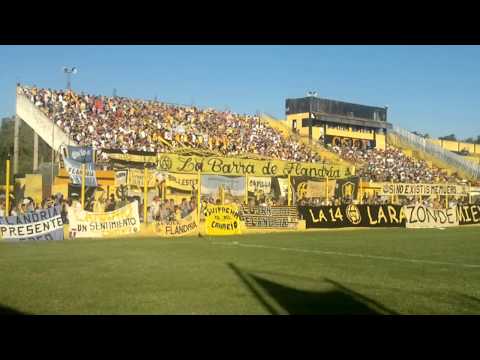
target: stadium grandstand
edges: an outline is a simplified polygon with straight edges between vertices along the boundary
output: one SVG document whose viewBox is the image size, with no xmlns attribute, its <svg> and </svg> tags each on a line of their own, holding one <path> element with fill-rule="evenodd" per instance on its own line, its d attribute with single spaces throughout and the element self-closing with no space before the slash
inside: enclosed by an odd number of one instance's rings
<svg viewBox="0 0 480 360">
<path fill-rule="evenodd" d="M 439 162 L 433 161 L 428 162 L 424 159 L 415 157 L 414 146 L 403 148 L 398 147 L 398 142 L 394 140 L 388 143 L 388 139 L 396 135 L 395 129 L 387 120 L 387 107 L 378 107 L 355 104 L 309 96 L 304 98 L 286 99 L 286 120 L 292 132 L 302 135 L 312 142 L 318 142 L 327 149 L 337 154 L 344 160 L 358 165 L 357 175 L 366 181 L 387 181 L 421 183 L 451 182 L 456 183 L 464 183 L 470 180 L 474 183 L 478 184 L 478 173 L 472 172 L 471 176 L 462 177 L 461 172 L 453 166 L 434 166 Z"/>
<path fill-rule="evenodd" d="M 217 158 L 213 163 L 219 171 L 218 175 L 248 175 L 248 166 L 234 163 L 240 160 L 261 161 L 260 165 L 275 161 L 283 161 L 288 169 L 275 180 L 265 180 L 270 189 L 248 189 L 244 183 L 244 196 L 233 196 L 232 185 L 216 184 L 215 194 L 204 198 L 207 203 L 229 203 L 261 205 L 326 205 L 357 203 L 382 204 L 392 202 L 403 204 L 422 202 L 426 205 L 439 207 L 471 201 L 478 194 L 471 188 L 478 186 L 478 173 L 466 171 L 464 164 L 455 159 L 446 159 L 416 145 L 410 132 L 406 135 L 387 121 L 387 107 L 375 107 L 319 98 L 315 93 L 303 98 L 286 100 L 285 120 L 278 120 L 265 114 L 248 115 L 193 106 L 175 105 L 155 101 L 79 93 L 69 90 L 55 90 L 18 84 L 17 89 L 17 121 L 24 120 L 35 132 L 34 168 L 32 174 L 22 180 L 31 201 L 23 207 L 22 202 L 16 201 L 16 213 L 55 204 L 62 204 L 65 214 L 81 191 L 86 200 L 81 206 L 89 210 L 110 211 L 136 199 L 144 213 L 144 218 L 173 217 L 175 213 L 187 214 L 206 205 L 199 203 L 198 191 L 193 180 L 178 193 L 161 188 L 167 183 L 156 176 L 153 194 L 149 190 L 143 193 L 139 181 L 133 186 L 132 174 L 124 184 L 118 181 L 120 171 L 129 171 L 133 174 L 140 169 L 172 171 L 171 163 L 191 156 L 180 168 L 184 174 L 189 160 L 190 175 L 195 174 L 193 160 Z M 405 184 L 440 184 L 469 187 L 471 195 L 445 196 L 390 196 L 381 190 L 386 183 Z M 92 171 L 96 171 L 95 181 L 82 190 L 78 183 L 72 183 L 72 170 L 67 168 L 64 159 L 71 147 L 92 150 Z M 56 156 L 50 167 L 41 170 L 38 163 L 38 135 L 48 144 Z M 305 166 L 323 166 L 322 175 L 307 180 L 312 170 L 294 173 L 293 167 Z M 352 183 L 355 190 L 344 193 L 338 191 L 342 178 L 350 176 L 359 180 Z M 305 177 L 304 186 L 290 178 L 300 174 Z M 345 177 L 334 171 L 328 173 L 329 169 L 348 169 Z M 281 181 L 288 181 L 287 190 L 282 191 Z M 228 168 L 215 162 L 229 162 Z M 14 157 L 14 169 L 19 156 L 17 152 Z M 170 164 L 168 168 L 162 168 L 164 161 Z M 185 158 L 164 157 L 173 155 Z M 310 190 L 306 191 L 307 182 Z"/>
<path fill-rule="evenodd" d="M 170 151 L 185 148 L 204 150 L 227 156 L 235 156 L 249 154 L 286 160 L 313 162 L 318 162 L 322 160 L 319 154 L 313 152 L 306 146 L 285 137 L 262 121 L 259 116 L 241 115 L 227 111 L 222 112 L 211 109 L 200 109 L 196 107 L 174 106 L 154 101 L 137 100 L 119 97 L 98 96 L 85 94 L 77 94 L 71 91 L 55 90 L 22 86 L 18 88 L 19 95 L 25 96 L 62 130 L 66 133 L 70 141 L 81 146 L 85 145 L 100 149 L 134 150 L 153 153 Z"/>
</svg>

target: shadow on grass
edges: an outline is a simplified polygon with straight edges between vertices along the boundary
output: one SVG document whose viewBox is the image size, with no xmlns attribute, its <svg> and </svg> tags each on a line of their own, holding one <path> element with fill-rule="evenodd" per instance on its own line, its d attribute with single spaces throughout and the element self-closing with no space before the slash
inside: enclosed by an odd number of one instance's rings
<svg viewBox="0 0 480 360">
<path fill-rule="evenodd" d="M 267 294 L 287 313 L 293 315 L 312 315 L 316 314 L 323 315 L 331 314 L 392 315 L 396 313 L 375 301 L 364 296 L 330 279 L 324 279 L 325 282 L 333 286 L 334 290 L 323 292 L 317 292 L 301 290 L 296 289 L 241 270 L 232 263 L 227 264 L 236 274 L 270 314 L 276 315 L 282 313 L 271 304 L 263 293 Z"/>
<path fill-rule="evenodd" d="M 6 306 L 0 304 L 0 316 L 9 315 L 28 315 L 26 314 L 21 312 Z"/>
</svg>

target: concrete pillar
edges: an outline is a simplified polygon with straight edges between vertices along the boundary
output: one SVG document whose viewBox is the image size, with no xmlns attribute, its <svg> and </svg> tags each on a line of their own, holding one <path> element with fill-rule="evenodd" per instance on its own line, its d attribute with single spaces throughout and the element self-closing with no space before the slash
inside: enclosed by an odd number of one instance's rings
<svg viewBox="0 0 480 360">
<path fill-rule="evenodd" d="M 34 142 L 33 161 L 33 170 L 34 172 L 38 170 L 38 148 L 39 140 L 38 135 L 35 131 L 34 133 Z"/>
<path fill-rule="evenodd" d="M 19 157 L 19 131 L 20 123 L 21 119 L 16 114 L 15 118 L 14 129 L 14 160 L 13 173 L 16 174 L 18 173 Z"/>
</svg>

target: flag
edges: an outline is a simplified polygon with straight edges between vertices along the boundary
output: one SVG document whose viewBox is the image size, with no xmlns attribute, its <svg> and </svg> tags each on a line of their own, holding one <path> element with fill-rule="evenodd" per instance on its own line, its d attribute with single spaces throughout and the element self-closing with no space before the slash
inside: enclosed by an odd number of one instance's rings
<svg viewBox="0 0 480 360">
<path fill-rule="evenodd" d="M 345 198 L 347 197 L 352 199 L 356 199 L 357 197 L 359 185 L 359 177 L 354 176 L 344 179 L 340 179 L 336 181 L 335 194 L 335 198 Z"/>
</svg>

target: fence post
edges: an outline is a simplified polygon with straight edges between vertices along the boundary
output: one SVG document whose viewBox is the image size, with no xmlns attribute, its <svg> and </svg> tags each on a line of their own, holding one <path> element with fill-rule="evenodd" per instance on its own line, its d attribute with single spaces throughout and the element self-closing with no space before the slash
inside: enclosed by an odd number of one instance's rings
<svg viewBox="0 0 480 360">
<path fill-rule="evenodd" d="M 287 195 L 287 202 L 288 206 L 291 206 L 291 176 L 292 175 L 288 174 Z"/>
<path fill-rule="evenodd" d="M 148 177 L 147 179 L 148 174 L 148 170 L 146 166 L 146 164 L 144 164 L 144 207 L 143 211 L 144 219 L 144 224 L 147 224 L 148 221 L 147 216 L 147 206 L 148 188 Z"/>
<path fill-rule="evenodd" d="M 394 196 L 392 191 L 391 198 L 391 203 L 394 204 Z M 391 184 L 393 184 L 393 179 L 391 179 Z"/>
<path fill-rule="evenodd" d="M 10 214 L 9 210 L 10 202 L 10 155 L 9 155 L 6 161 L 6 182 L 5 180 L 6 188 L 6 198 L 5 217 L 8 217 Z"/>
<path fill-rule="evenodd" d="M 85 163 L 82 163 L 82 168 L 81 166 L 82 172 L 81 191 L 81 200 L 82 210 L 85 210 Z M 53 183 L 53 177 L 52 179 L 52 185 Z"/>
<path fill-rule="evenodd" d="M 248 205 L 248 174 L 246 174 L 245 177 L 245 200 L 244 198 L 245 205 Z"/>
<path fill-rule="evenodd" d="M 362 204 L 363 196 L 362 197 L 363 193 L 362 195 L 363 189 L 363 185 L 361 179 L 359 179 L 359 186 L 360 184 L 359 193 L 359 204 Z"/>
<path fill-rule="evenodd" d="M 199 224 L 200 222 L 200 215 L 201 199 L 200 195 L 201 187 L 201 174 L 199 170 L 198 169 L 197 177 L 198 175 L 198 179 L 197 196 L 197 220 Z"/>
<path fill-rule="evenodd" d="M 325 191 L 325 195 L 328 202 L 329 195 L 328 197 L 329 194 L 328 191 L 328 176 L 326 176 Z"/>
</svg>

